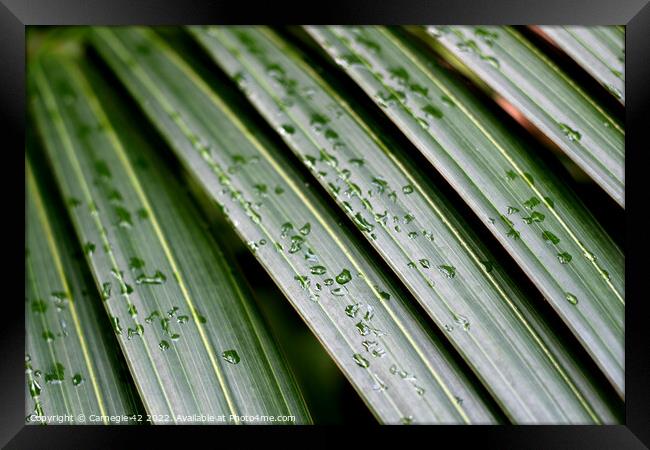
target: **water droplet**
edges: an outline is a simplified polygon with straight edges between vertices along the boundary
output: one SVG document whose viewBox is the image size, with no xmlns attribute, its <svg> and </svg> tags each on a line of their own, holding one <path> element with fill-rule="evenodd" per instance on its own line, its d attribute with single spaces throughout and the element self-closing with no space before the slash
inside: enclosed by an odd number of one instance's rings
<svg viewBox="0 0 650 450">
<path fill-rule="evenodd" d="M 576 296 L 573 294 L 569 292 L 566 292 L 565 295 L 566 300 L 571 304 L 573 305 L 577 305 L 578 304 L 578 300 Z"/>
<path fill-rule="evenodd" d="M 447 107 L 451 107 L 455 106 L 455 104 L 453 100 L 448 96 L 446 95 L 442 95 L 441 98 L 442 103 Z"/>
<path fill-rule="evenodd" d="M 468 319 L 464 316 L 459 314 L 456 314 L 454 318 L 454 319 L 458 324 L 462 326 L 465 331 L 469 331 L 470 327 L 470 323 Z"/>
<path fill-rule="evenodd" d="M 274 190 L 274 191 L 276 195 L 280 195 L 284 193 L 284 189 L 280 186 L 276 186 Z"/>
<path fill-rule="evenodd" d="M 309 278 L 306 276 L 297 275 L 293 277 L 296 280 L 300 283 L 302 289 L 308 289 L 310 282 Z"/>
<path fill-rule="evenodd" d="M 267 192 L 268 189 L 266 185 L 264 184 L 259 183 L 254 185 L 255 195 L 260 196 L 266 196 Z"/>
<path fill-rule="evenodd" d="M 402 67 L 398 67 L 394 68 L 389 68 L 390 79 L 395 80 L 396 80 L 398 84 L 402 85 L 406 85 L 408 81 L 409 77 L 409 75 L 407 71 Z"/>
<path fill-rule="evenodd" d="M 177 321 L 179 324 L 183 324 L 189 321 L 189 316 L 185 315 L 180 315 L 178 316 L 177 317 Z"/>
<path fill-rule="evenodd" d="M 45 313 L 47 310 L 47 303 L 42 300 L 33 300 L 31 303 L 32 311 L 36 313 Z"/>
<path fill-rule="evenodd" d="M 56 307 L 59 312 L 64 309 L 67 302 L 68 296 L 65 292 L 61 291 L 55 291 L 50 294 L 52 299 L 55 304 Z"/>
<path fill-rule="evenodd" d="M 101 160 L 96 160 L 98 161 L 95 161 L 94 167 L 97 173 L 102 177 L 107 178 L 111 178 L 111 173 L 107 163 L 105 161 Z"/>
<path fill-rule="evenodd" d="M 207 320 L 195 307 L 194 311 L 196 318 L 199 323 L 204 324 L 208 321 Z"/>
<path fill-rule="evenodd" d="M 357 314 L 360 306 L 358 303 L 357 303 L 346 306 L 345 311 L 346 315 L 352 318 L 356 317 Z"/>
<path fill-rule="evenodd" d="M 353 358 L 357 365 L 363 368 L 367 368 L 370 365 L 368 360 L 364 358 L 361 354 L 357 353 L 353 355 Z"/>
<path fill-rule="evenodd" d="M 325 273 L 326 272 L 326 268 L 324 266 L 320 265 L 315 265 L 310 268 L 311 273 L 315 275 L 321 275 Z"/>
<path fill-rule="evenodd" d="M 487 260 L 482 260 L 480 261 L 483 266 L 484 266 L 484 271 L 485 269 L 486 273 L 490 273 L 493 269 L 493 265 L 491 261 Z"/>
<path fill-rule="evenodd" d="M 45 373 L 45 382 L 49 384 L 59 384 L 64 381 L 65 377 L 65 369 L 63 365 L 59 362 L 55 362 L 48 372 Z"/>
<path fill-rule="evenodd" d="M 471 52 L 475 53 L 480 54 L 480 50 L 478 46 L 475 41 L 470 39 L 471 40 L 465 40 L 458 43 L 457 46 L 461 52 Z"/>
<path fill-rule="evenodd" d="M 413 186 L 409 184 L 402 187 L 402 190 L 404 194 L 411 194 L 414 190 Z"/>
<path fill-rule="evenodd" d="M 101 291 L 102 299 L 105 301 L 109 299 L 111 295 L 111 290 L 112 286 L 110 282 L 103 282 Z"/>
<path fill-rule="evenodd" d="M 337 287 L 330 290 L 330 293 L 335 296 L 341 297 L 345 295 L 349 292 L 347 288 L 343 286 L 341 287 Z"/>
<path fill-rule="evenodd" d="M 149 214 L 147 210 L 143 208 L 141 208 L 137 210 L 137 214 L 139 219 L 144 220 L 149 218 Z"/>
<path fill-rule="evenodd" d="M 384 300 L 389 300 L 390 298 L 390 294 L 384 291 L 380 291 L 379 294 L 380 298 Z"/>
<path fill-rule="evenodd" d="M 227 350 L 222 353 L 222 356 L 228 363 L 233 364 L 238 364 L 240 361 L 240 357 L 237 352 L 236 350 Z"/>
<path fill-rule="evenodd" d="M 295 128 L 291 125 L 287 124 L 283 124 L 281 127 L 282 132 L 287 135 L 291 135 L 294 134 L 295 130 Z"/>
<path fill-rule="evenodd" d="M 493 56 L 487 55 L 481 55 L 481 59 L 487 62 L 491 65 L 496 68 L 499 68 L 500 66 L 498 59 Z"/>
<path fill-rule="evenodd" d="M 287 222 L 288 223 L 284 223 L 281 227 L 281 237 L 284 238 L 288 236 L 289 232 L 293 229 L 293 225 L 291 223 Z"/>
<path fill-rule="evenodd" d="M 74 197 L 69 197 L 67 201 L 69 206 L 73 208 L 77 207 L 77 206 L 81 205 L 81 201 L 78 199 Z"/>
<path fill-rule="evenodd" d="M 430 263 L 428 259 L 420 259 L 419 262 L 422 267 L 426 269 L 430 268 Z"/>
<path fill-rule="evenodd" d="M 80 373 L 76 373 L 72 378 L 72 382 L 74 386 L 78 386 L 82 384 L 85 380 Z"/>
<path fill-rule="evenodd" d="M 494 32 L 482 27 L 477 27 L 474 32 L 475 34 L 489 46 L 492 47 L 495 41 L 498 37 L 498 33 Z"/>
<path fill-rule="evenodd" d="M 109 192 L 108 197 L 109 201 L 113 202 L 119 202 L 123 201 L 123 198 L 119 191 L 118 191 L 115 189 L 114 189 Z"/>
<path fill-rule="evenodd" d="M 510 215 L 514 213 L 520 212 L 519 211 L 519 209 L 515 207 L 511 206 L 508 206 L 507 209 L 507 214 Z"/>
<path fill-rule="evenodd" d="M 401 423 L 405 425 L 409 425 L 413 423 L 413 417 L 409 415 L 410 416 L 405 416 L 400 419 Z"/>
<path fill-rule="evenodd" d="M 330 128 L 326 129 L 326 130 L 324 135 L 326 139 L 331 140 L 335 140 L 339 138 L 339 135 L 332 129 Z"/>
<path fill-rule="evenodd" d="M 524 217 L 523 220 L 526 224 L 530 224 L 533 222 L 541 222 L 545 219 L 544 215 L 536 211 L 535 211 L 528 217 Z"/>
<path fill-rule="evenodd" d="M 506 178 L 510 180 L 514 180 L 518 177 L 517 173 L 512 170 L 506 170 Z"/>
<path fill-rule="evenodd" d="M 299 229 L 299 231 L 302 235 L 306 235 L 305 236 L 309 234 L 311 230 L 311 226 L 310 223 L 306 223 L 304 226 Z"/>
<path fill-rule="evenodd" d="M 335 62 L 345 68 L 354 65 L 363 65 L 365 60 L 361 57 L 354 54 L 348 53 L 339 56 L 335 58 Z"/>
<path fill-rule="evenodd" d="M 439 119 L 443 117 L 443 112 L 439 109 L 431 104 L 428 104 L 422 108 L 422 111 L 428 116 L 434 118 Z"/>
<path fill-rule="evenodd" d="M 446 265 L 439 265 L 438 268 L 441 273 L 446 277 L 451 279 L 455 277 L 456 275 L 456 270 L 454 266 Z"/>
<path fill-rule="evenodd" d="M 507 233 L 508 238 L 509 237 L 511 237 L 515 240 L 518 240 L 520 237 L 520 232 L 518 231 L 514 228 L 510 228 Z"/>
<path fill-rule="evenodd" d="M 86 242 L 86 244 L 84 244 L 83 249 L 84 253 L 85 253 L 90 256 L 95 251 L 96 247 L 94 243 L 90 242 Z"/>
<path fill-rule="evenodd" d="M 132 269 L 138 269 L 143 268 L 145 264 L 143 260 L 139 258 L 135 257 L 131 257 L 129 263 L 129 267 Z"/>
<path fill-rule="evenodd" d="M 148 276 L 144 274 L 139 275 L 136 279 L 136 284 L 146 284 L 159 285 L 164 283 L 167 279 L 165 275 L 161 271 L 157 270 L 153 276 Z"/>
<path fill-rule="evenodd" d="M 362 213 L 358 213 L 354 215 L 354 221 L 358 228 L 362 231 L 366 232 L 370 232 L 374 229 L 374 225 L 373 225 L 366 220 L 361 214 Z"/>
<path fill-rule="evenodd" d="M 50 331 L 49 330 L 45 330 L 42 334 L 43 339 L 47 342 L 50 342 L 54 340 L 55 338 L 54 334 Z"/>
<path fill-rule="evenodd" d="M 555 245 L 557 245 L 560 241 L 560 239 L 555 236 L 552 232 L 548 231 L 543 231 L 542 233 L 542 237 L 545 241 L 550 242 Z"/>
<path fill-rule="evenodd" d="M 447 332 L 451 332 L 453 331 L 453 327 L 447 324 L 445 324 L 444 327 Z"/>
<path fill-rule="evenodd" d="M 159 346 L 160 350 L 164 351 L 168 349 L 169 349 L 170 345 L 168 341 L 164 340 L 162 340 L 159 342 Z"/>
<path fill-rule="evenodd" d="M 570 262 L 572 260 L 572 256 L 570 254 L 566 252 L 562 252 L 557 254 L 558 261 L 562 264 L 566 264 Z"/>
<path fill-rule="evenodd" d="M 160 315 L 159 311 L 155 310 L 150 315 L 145 318 L 145 322 L 149 324 L 150 323 L 154 320 L 155 317 L 160 317 Z"/>
<path fill-rule="evenodd" d="M 414 387 L 417 394 L 421 396 L 423 396 L 425 393 L 426 392 L 425 389 L 420 386 L 416 384 L 413 384 L 413 388 Z"/>
<path fill-rule="evenodd" d="M 369 326 L 365 323 L 361 321 L 354 325 L 361 336 L 365 336 L 369 334 L 371 330 Z"/>
<path fill-rule="evenodd" d="M 379 177 L 373 177 L 372 180 L 372 184 L 376 187 L 379 194 L 383 194 L 387 188 L 388 186 L 388 182 Z"/>
<path fill-rule="evenodd" d="M 291 245 L 289 251 L 292 254 L 298 252 L 302 247 L 302 245 L 304 241 L 303 237 L 302 237 L 298 235 L 295 235 L 291 237 Z"/>
<path fill-rule="evenodd" d="M 523 175 L 523 177 L 527 180 L 530 185 L 534 185 L 534 179 L 530 173 L 524 172 Z"/>
<path fill-rule="evenodd" d="M 310 120 L 310 124 L 315 131 L 318 132 L 322 131 L 324 127 L 328 122 L 329 124 L 329 119 L 325 116 L 321 114 L 317 113 L 315 113 L 311 115 Z"/>
<path fill-rule="evenodd" d="M 352 278 L 352 277 L 348 269 L 343 269 L 340 274 L 336 276 L 336 281 L 340 284 L 345 284 L 349 282 Z"/>
<path fill-rule="evenodd" d="M 355 39 L 368 50 L 374 54 L 376 54 L 380 53 L 381 49 L 381 48 L 376 42 L 369 39 L 363 36 L 359 35 L 357 35 Z"/>
<path fill-rule="evenodd" d="M 118 218 L 118 224 L 120 227 L 129 228 L 132 226 L 132 221 L 130 212 L 124 208 L 120 206 L 115 206 L 115 212 Z"/>
<path fill-rule="evenodd" d="M 411 261 L 407 263 L 407 267 L 411 268 L 415 268 L 416 266 L 416 264 L 412 261 Z"/>
<path fill-rule="evenodd" d="M 583 254 L 584 257 L 588 260 L 593 262 L 597 260 L 597 258 L 594 254 L 587 250 L 585 250 Z"/>
<path fill-rule="evenodd" d="M 563 123 L 560 123 L 560 128 L 565 135 L 565 137 L 566 135 L 571 142 L 580 141 L 581 137 L 581 134 L 576 130 L 575 130 L 568 125 Z"/>
</svg>

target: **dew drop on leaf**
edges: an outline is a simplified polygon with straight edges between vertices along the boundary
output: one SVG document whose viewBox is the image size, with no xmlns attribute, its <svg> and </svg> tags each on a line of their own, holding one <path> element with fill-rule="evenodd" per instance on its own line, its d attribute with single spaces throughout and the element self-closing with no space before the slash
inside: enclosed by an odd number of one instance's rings
<svg viewBox="0 0 650 450">
<path fill-rule="evenodd" d="M 454 266 L 446 265 L 439 265 L 438 268 L 441 273 L 446 277 L 452 279 L 450 278 L 454 278 L 456 274 L 456 270 Z"/>
<path fill-rule="evenodd" d="M 76 373 L 72 378 L 72 382 L 74 386 L 78 386 L 82 384 L 85 380 L 84 379 L 80 373 Z"/>
<path fill-rule="evenodd" d="M 562 253 L 558 253 L 557 257 L 559 261 L 561 264 L 565 264 L 569 263 L 572 259 L 572 257 L 569 253 L 565 252 L 560 252 Z"/>
<path fill-rule="evenodd" d="M 573 294 L 569 292 L 566 292 L 565 295 L 566 300 L 571 304 L 573 305 L 577 305 L 578 301 L 577 297 Z"/>
<path fill-rule="evenodd" d="M 357 365 L 363 368 L 365 368 L 369 367 L 369 363 L 367 359 L 364 358 L 361 354 L 357 353 L 352 356 L 354 360 Z"/>
<path fill-rule="evenodd" d="M 222 357 L 229 363 L 232 364 L 238 364 L 240 361 L 240 357 L 237 352 L 236 350 L 227 350 L 222 353 Z"/>
</svg>

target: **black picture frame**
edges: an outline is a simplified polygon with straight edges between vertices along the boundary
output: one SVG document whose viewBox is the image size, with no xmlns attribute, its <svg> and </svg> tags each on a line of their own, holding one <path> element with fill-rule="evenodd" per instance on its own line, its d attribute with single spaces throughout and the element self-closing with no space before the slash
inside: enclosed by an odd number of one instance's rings
<svg viewBox="0 0 650 450">
<path fill-rule="evenodd" d="M 24 241 L 10 237 L 20 235 L 19 227 L 24 225 L 24 199 L 17 195 L 18 178 L 24 179 L 24 160 L 18 148 L 24 146 L 25 106 L 25 27 L 29 25 L 124 25 L 128 24 L 151 25 L 244 23 L 323 24 L 333 23 L 396 24 L 533 24 L 626 25 L 626 292 L 626 411 L 625 426 L 455 426 L 382 428 L 381 432 L 400 434 L 401 439 L 411 439 L 410 434 L 433 433 L 436 439 L 430 445 L 478 445 L 501 448 L 605 448 L 609 449 L 646 448 L 650 443 L 650 370 L 648 289 L 644 286 L 650 252 L 646 218 L 649 189 L 644 184 L 647 178 L 650 80 L 650 7 L 647 0 L 606 1 L 602 0 L 465 0 L 335 1 L 297 8 L 295 2 L 271 1 L 266 2 L 207 0 L 0 0 L 0 123 L 3 129 L 3 182 L 4 222 L 12 228 L 5 233 L 5 249 L 12 247 L 16 260 L 23 257 Z M 284 428 L 257 427 L 253 433 L 238 429 L 231 434 L 214 427 L 194 427 L 189 438 L 185 427 L 154 427 L 46 426 L 25 426 L 24 351 L 24 314 L 18 286 L 21 265 L 9 263 L 3 271 L 3 310 L 0 328 L 2 362 L 0 372 L 0 443 L 7 448 L 73 448 L 134 447 L 140 436 L 168 439 L 171 434 L 185 434 L 185 443 L 198 446 L 202 440 L 223 446 L 230 439 L 240 443 L 254 435 L 283 432 Z M 314 428 L 298 428 L 293 433 L 298 436 Z M 339 434 L 326 432 L 326 440 Z"/>
</svg>

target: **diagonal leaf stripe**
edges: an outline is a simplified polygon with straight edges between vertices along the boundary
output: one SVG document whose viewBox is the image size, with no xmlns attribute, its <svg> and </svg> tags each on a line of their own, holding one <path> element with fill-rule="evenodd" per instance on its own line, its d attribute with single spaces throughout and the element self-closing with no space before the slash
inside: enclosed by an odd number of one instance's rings
<svg viewBox="0 0 650 450">
<path fill-rule="evenodd" d="M 429 27 L 428 31 L 493 89 L 511 103 L 556 144 L 618 203 L 624 207 L 624 127 L 612 114 L 601 107 L 550 60 L 512 27 Z"/>
<path fill-rule="evenodd" d="M 537 159 L 470 92 L 434 61 L 426 61 L 418 50 L 390 31 L 376 27 L 307 27 L 307 31 L 324 49 L 386 113 L 450 183 L 524 270 L 598 364 L 622 398 L 623 394 L 623 327 L 624 305 L 623 255 L 573 193 Z"/>
<path fill-rule="evenodd" d="M 533 309 L 506 275 L 494 270 L 495 260 L 463 225 L 459 217 L 422 178 L 404 162 L 406 154 L 393 146 L 389 149 L 370 129 L 346 102 L 323 80 L 303 57 L 270 30 L 258 27 L 192 27 L 191 31 L 229 76 L 235 80 L 248 98 L 362 231 L 368 240 L 391 266 L 475 371 L 514 422 L 597 422 L 614 420 L 608 406 L 581 368 L 575 367 L 574 359 L 540 320 Z"/>
<path fill-rule="evenodd" d="M 139 405 L 136 393 L 108 322 L 104 320 L 101 302 L 72 252 L 75 247 L 60 220 L 51 210 L 48 194 L 37 184 L 31 162 L 26 159 L 27 220 L 26 235 L 27 246 L 26 265 L 26 354 L 25 362 L 27 387 L 31 400 L 27 405 L 28 411 L 27 422 L 38 423 L 41 419 L 31 416 L 71 415 L 75 421 L 78 414 L 97 415 L 104 424 L 111 423 L 110 416 L 137 414 Z"/>
<path fill-rule="evenodd" d="M 538 27 L 570 56 L 612 93 L 621 103 L 625 103 L 625 33 L 624 28 L 616 26 L 543 26 Z"/>
<path fill-rule="evenodd" d="M 337 225 L 336 216 L 313 192 L 307 181 L 291 167 L 281 150 L 260 133 L 249 130 L 248 120 L 235 106 L 228 104 L 173 51 L 154 34 L 140 29 L 123 29 L 118 32 L 103 27 L 95 31 L 95 46 L 167 140 L 183 164 L 207 192 L 221 207 L 237 231 L 288 298 L 377 417 L 385 423 L 489 423 L 497 421 L 480 390 L 473 386 L 442 344 L 417 316 L 399 285 L 382 273 L 365 249 L 343 225 Z M 150 49 L 143 53 L 135 53 L 142 48 Z"/>
<path fill-rule="evenodd" d="M 260 416 L 263 422 L 271 421 L 268 416 L 293 415 L 299 423 L 311 420 L 290 374 L 256 312 L 248 294 L 244 292 L 228 266 L 221 251 L 199 223 L 199 215 L 171 174 L 155 157 L 151 148 L 133 132 L 116 133 L 114 129 L 129 130 L 124 114 L 106 94 L 106 85 L 90 71 L 62 58 L 50 59 L 45 57 L 33 64 L 32 81 L 37 97 L 33 108 L 60 188 L 71 205 L 70 213 L 79 239 L 88 250 L 86 256 L 147 411 L 156 423 L 203 423 L 201 416 L 224 416 L 226 421 L 241 423 L 240 416 Z"/>
</svg>

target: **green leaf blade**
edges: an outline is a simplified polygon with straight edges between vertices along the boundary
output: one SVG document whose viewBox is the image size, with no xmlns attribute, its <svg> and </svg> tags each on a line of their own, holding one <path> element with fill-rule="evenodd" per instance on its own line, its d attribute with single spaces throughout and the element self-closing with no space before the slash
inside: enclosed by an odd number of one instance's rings
<svg viewBox="0 0 650 450">
<path fill-rule="evenodd" d="M 625 100 L 625 30 L 615 26 L 593 26 L 589 27 L 577 26 L 543 26 L 539 28 L 561 48 L 624 104 Z"/>
<path fill-rule="evenodd" d="M 141 413 L 139 401 L 111 329 L 104 319 L 101 303 L 82 268 L 73 255 L 74 244 L 61 221 L 51 210 L 48 193 L 36 181 L 31 162 L 26 159 L 27 206 L 26 237 L 28 252 L 26 256 L 26 357 L 25 361 L 28 395 L 28 423 L 57 423 L 45 418 L 29 418 L 33 414 L 40 416 L 60 416 L 69 415 L 73 418 L 66 424 L 78 423 L 78 415 L 84 414 L 89 423 L 100 424 L 114 423 L 109 416 L 130 416 Z"/>
<path fill-rule="evenodd" d="M 624 303 L 623 255 L 577 198 L 498 121 L 469 91 L 433 62 L 424 62 L 422 57 L 393 34 L 382 28 L 308 27 L 308 31 L 323 48 L 385 112 L 449 182 L 523 269 L 602 369 L 621 397 L 623 393 L 623 331 Z M 370 40 L 381 48 L 381 58 L 362 44 Z M 413 84 L 429 89 L 424 99 L 412 91 Z M 444 111 L 443 116 L 427 114 L 429 107 Z M 566 300 L 572 296 L 579 298 L 577 303 Z"/>
<path fill-rule="evenodd" d="M 428 27 L 429 33 L 435 35 L 441 43 L 492 88 L 512 104 L 557 145 L 620 205 L 624 208 L 624 142 L 625 136 L 623 126 L 612 114 L 602 108 L 554 64 L 512 27 Z M 489 33 L 490 39 L 483 37 L 485 33 Z"/>
<path fill-rule="evenodd" d="M 91 72 L 61 58 L 33 63 L 33 82 L 38 95 L 34 110 L 60 187 L 66 197 L 79 199 L 80 203 L 70 211 L 80 241 L 94 243 L 96 251 L 86 256 L 98 287 L 104 295 L 106 306 L 147 410 L 157 423 L 202 423 L 196 415 L 212 416 L 211 422 L 241 423 L 239 416 L 259 416 L 267 423 L 266 416 L 293 415 L 298 423 L 309 422 L 309 415 L 286 366 L 278 362 L 280 357 L 247 295 L 238 284 L 221 251 L 197 221 L 198 213 L 169 172 L 154 156 L 153 150 L 134 133 L 115 134 L 121 115 L 119 108 L 109 109 L 110 99 L 105 95 L 100 101 L 96 93 L 107 92 L 106 87 Z M 130 130 L 126 121 L 119 130 Z"/>
<path fill-rule="evenodd" d="M 364 231 L 364 235 L 398 275 L 471 366 L 512 420 L 517 422 L 612 421 L 611 411 L 583 371 L 575 366 L 558 341 L 540 322 L 533 309 L 505 274 L 494 268 L 495 261 L 440 196 L 403 162 L 404 154 L 394 147 L 387 148 L 345 101 L 296 52 L 269 30 L 256 27 L 193 27 L 191 31 L 229 76 L 235 80 L 251 102 L 273 127 L 354 222 Z M 375 51 L 374 41 L 364 41 Z"/>
<path fill-rule="evenodd" d="M 96 34 L 95 44 L 102 55 L 170 144 L 187 169 L 222 208 L 244 241 L 250 242 L 256 256 L 315 334 L 379 420 L 389 423 L 493 423 L 497 418 L 445 349 L 416 316 L 401 290 L 385 277 L 363 248 L 336 222 L 327 206 L 314 195 L 306 180 L 293 170 L 278 148 L 258 133 L 253 134 L 239 116 L 176 54 L 152 34 L 137 30 L 128 30 L 117 33 L 101 28 Z M 132 65 L 133 50 L 142 44 L 153 50 Z"/>
</svg>

